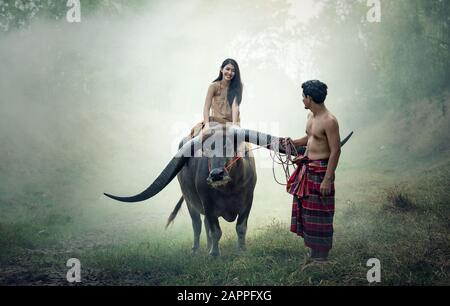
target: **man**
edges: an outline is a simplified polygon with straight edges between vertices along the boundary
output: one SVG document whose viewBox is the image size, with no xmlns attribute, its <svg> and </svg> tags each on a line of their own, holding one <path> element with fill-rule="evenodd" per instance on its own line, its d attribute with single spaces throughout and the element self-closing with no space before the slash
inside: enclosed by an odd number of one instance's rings
<svg viewBox="0 0 450 306">
<path fill-rule="evenodd" d="M 334 186 L 335 170 L 338 164 L 340 153 L 340 142 L 339 127 L 337 119 L 326 107 L 324 103 L 327 93 L 327 85 L 317 80 L 313 80 L 302 83 L 303 95 L 303 102 L 306 109 L 310 110 L 306 126 L 306 136 L 292 141 L 295 146 L 307 146 L 304 156 L 300 155 L 294 160 L 298 167 L 289 180 L 287 186 L 287 191 L 294 195 L 292 214 L 291 231 L 304 238 L 305 245 L 311 249 L 310 255 L 311 259 L 319 261 L 326 261 L 329 251 L 332 247 L 333 232 L 334 200 L 335 191 Z"/>
</svg>

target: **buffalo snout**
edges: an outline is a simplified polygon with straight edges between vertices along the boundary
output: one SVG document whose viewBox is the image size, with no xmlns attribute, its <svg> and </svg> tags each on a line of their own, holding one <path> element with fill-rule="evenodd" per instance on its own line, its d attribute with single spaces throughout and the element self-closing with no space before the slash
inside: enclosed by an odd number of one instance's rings
<svg viewBox="0 0 450 306">
<path fill-rule="evenodd" d="M 230 181 L 231 179 L 227 171 L 223 168 L 216 168 L 211 170 L 207 179 L 207 183 L 212 187 L 218 187 L 224 185 Z"/>
</svg>

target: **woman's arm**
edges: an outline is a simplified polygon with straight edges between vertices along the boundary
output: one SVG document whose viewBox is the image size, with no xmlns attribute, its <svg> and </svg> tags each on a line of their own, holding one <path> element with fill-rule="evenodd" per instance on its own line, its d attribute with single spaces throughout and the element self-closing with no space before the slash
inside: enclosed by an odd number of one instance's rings
<svg viewBox="0 0 450 306">
<path fill-rule="evenodd" d="M 214 83 L 213 83 L 209 86 L 205 100 L 205 102 L 203 112 L 203 121 L 205 126 L 209 127 L 209 120 L 210 110 L 212 103 L 212 101 L 216 88 Z"/>
<path fill-rule="evenodd" d="M 235 125 L 240 126 L 239 119 L 239 106 L 236 100 L 237 99 L 235 99 L 232 105 L 232 124 Z"/>
</svg>

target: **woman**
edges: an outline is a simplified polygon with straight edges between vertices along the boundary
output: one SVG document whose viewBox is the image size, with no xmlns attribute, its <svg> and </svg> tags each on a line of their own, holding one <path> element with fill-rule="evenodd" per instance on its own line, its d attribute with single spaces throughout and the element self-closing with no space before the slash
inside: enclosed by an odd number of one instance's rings
<svg viewBox="0 0 450 306">
<path fill-rule="evenodd" d="M 243 84 L 242 86 L 239 67 L 236 61 L 229 58 L 222 63 L 220 70 L 219 75 L 208 88 L 203 111 L 203 131 L 204 133 L 208 131 L 210 126 L 210 122 L 213 121 L 224 124 L 230 122 L 234 125 L 240 125 L 240 117 L 239 106 L 242 100 Z"/>
</svg>

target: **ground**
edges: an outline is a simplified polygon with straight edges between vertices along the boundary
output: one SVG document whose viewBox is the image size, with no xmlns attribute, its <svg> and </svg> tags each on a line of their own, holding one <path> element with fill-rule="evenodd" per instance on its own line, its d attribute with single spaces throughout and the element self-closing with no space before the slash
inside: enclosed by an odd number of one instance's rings
<svg viewBox="0 0 450 306">
<path fill-rule="evenodd" d="M 308 285 L 368 285 L 366 274 L 369 269 L 366 265 L 368 258 L 377 258 L 381 261 L 382 285 L 449 285 L 450 216 L 448 202 L 449 160 L 443 160 L 431 167 L 410 169 L 408 173 L 373 169 L 361 175 L 360 169 L 344 166 L 337 179 L 338 188 L 334 243 L 329 262 L 324 264 L 314 264 L 305 260 L 306 250 L 301 239 L 289 232 L 288 215 L 285 219 L 275 217 L 263 224 L 249 223 L 248 244 L 247 251 L 241 252 L 237 251 L 234 225 L 223 221 L 222 256 L 216 259 L 208 257 L 204 236 L 202 235 L 201 251 L 194 256 L 190 252 L 192 237 L 188 214 L 183 212 L 168 231 L 163 230 L 163 222 L 154 224 L 146 218 L 134 219 L 133 223 L 117 221 L 80 224 L 77 218 L 67 216 L 61 211 L 47 217 L 46 221 L 21 223 L 1 222 L 0 227 L 1 266 L 0 275 L 0 285 L 68 285 L 66 261 L 72 257 L 80 259 L 82 266 L 82 285 Z M 51 196 L 40 194 L 43 202 L 51 202 Z M 258 215 L 259 204 L 254 203 L 253 213 Z M 284 208 L 283 213 L 289 212 L 289 208 Z M 271 197 L 265 197 L 266 201 L 271 201 Z M 262 201 L 258 196 L 254 201 Z M 268 209 L 261 205 L 261 210 Z"/>
</svg>

